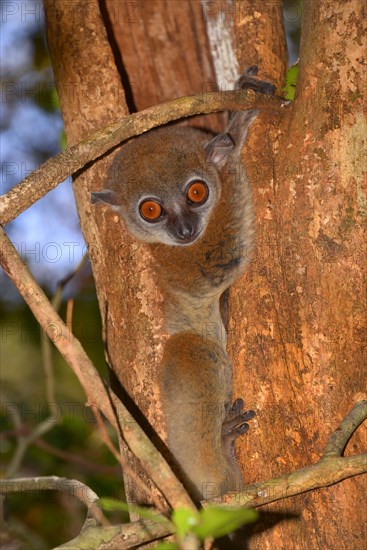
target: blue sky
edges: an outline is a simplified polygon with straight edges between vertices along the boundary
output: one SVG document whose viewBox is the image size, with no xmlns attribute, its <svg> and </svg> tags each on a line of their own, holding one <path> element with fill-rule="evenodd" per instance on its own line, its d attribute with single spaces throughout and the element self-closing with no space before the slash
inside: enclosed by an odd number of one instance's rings
<svg viewBox="0 0 367 550">
<path fill-rule="evenodd" d="M 50 66 L 42 66 L 38 71 L 34 69 L 34 43 L 31 36 L 43 32 L 43 21 L 42 2 L 38 0 L 26 1 L 11 1 L 2 0 L 0 4 L 1 8 L 1 117 L 0 140 L 1 176 L 1 195 L 14 186 L 49 157 L 59 153 L 62 124 L 60 112 L 51 105 L 47 112 L 39 106 L 35 100 L 37 94 L 45 94 L 53 85 L 53 75 Z M 67 180 L 22 214 L 13 222 L 6 227 L 6 231 L 31 268 L 37 279 L 52 290 L 60 279 L 71 271 L 80 260 L 85 249 L 84 241 L 80 231 L 70 180 Z"/>
</svg>

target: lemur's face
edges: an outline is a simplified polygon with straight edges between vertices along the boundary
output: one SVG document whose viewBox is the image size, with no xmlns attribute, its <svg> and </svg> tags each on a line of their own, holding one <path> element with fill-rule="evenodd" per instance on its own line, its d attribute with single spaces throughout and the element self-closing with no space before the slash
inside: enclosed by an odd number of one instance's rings
<svg viewBox="0 0 367 550">
<path fill-rule="evenodd" d="M 139 227 L 138 238 L 152 242 L 158 242 L 173 245 L 185 245 L 193 243 L 204 231 L 218 194 L 209 180 L 191 176 L 179 186 L 177 190 L 161 195 L 151 193 L 146 193 L 138 197 L 134 204 L 136 212 L 134 218 L 134 225 Z M 134 228 L 127 222 L 128 226 L 133 233 Z"/>
<path fill-rule="evenodd" d="M 210 158 L 204 147 L 212 140 L 212 135 L 197 129 L 186 127 L 169 127 L 149 132 L 125 145 L 115 159 L 108 175 L 106 189 L 92 194 L 93 203 L 100 200 L 108 203 L 121 215 L 130 233 L 136 238 L 145 242 L 166 244 L 175 246 L 191 244 L 204 235 L 210 217 L 221 196 L 221 181 L 216 164 Z"/>
</svg>

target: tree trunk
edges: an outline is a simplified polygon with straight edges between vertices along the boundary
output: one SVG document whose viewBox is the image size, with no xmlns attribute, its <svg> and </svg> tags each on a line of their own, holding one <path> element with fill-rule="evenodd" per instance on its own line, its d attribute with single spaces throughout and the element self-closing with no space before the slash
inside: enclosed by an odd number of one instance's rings
<svg viewBox="0 0 367 550">
<path fill-rule="evenodd" d="M 342 2 L 306 2 L 305 6 L 297 98 L 289 117 L 271 123 L 258 119 L 245 158 L 248 174 L 253 186 L 257 227 L 257 251 L 247 274 L 231 291 L 229 352 L 234 362 L 236 395 L 244 395 L 248 406 L 257 406 L 257 427 L 237 445 L 246 482 L 254 482 L 270 478 L 314 462 L 320 457 L 328 436 L 357 400 L 366 398 L 366 361 L 363 355 L 363 342 L 366 326 L 364 280 L 366 260 L 366 237 L 363 230 L 363 218 L 366 212 L 362 192 L 365 164 L 364 141 L 367 133 L 362 108 L 362 98 L 366 88 L 366 75 L 364 66 L 365 40 L 361 39 L 365 22 L 362 5 L 358 0 L 346 4 Z M 298 515 L 292 521 L 280 521 L 272 530 L 255 536 L 251 548 L 337 548 L 365 549 L 367 485 L 365 476 L 347 480 L 339 485 L 266 506 L 261 510 Z M 347 454 L 361 453 L 366 447 L 366 426 L 362 426 L 352 439 Z M 275 517 L 254 526 L 256 530 L 272 526 Z"/>
<path fill-rule="evenodd" d="M 128 105 L 132 113 L 177 97 L 214 91 L 223 80 L 235 82 L 237 68 L 230 67 L 228 71 L 221 70 L 221 80 L 218 80 L 210 50 L 208 37 L 206 31 L 206 18 L 200 2 L 196 0 L 186 0 L 182 2 L 162 0 L 141 0 L 137 3 L 126 0 L 105 0 L 105 8 L 104 12 L 109 36 L 127 95 Z M 224 123 L 224 116 L 220 114 L 194 117 L 190 120 L 190 124 L 200 127 L 205 127 L 220 131 Z M 215 41 L 225 41 L 222 36 Z M 229 34 L 227 40 L 232 39 Z"/>
</svg>

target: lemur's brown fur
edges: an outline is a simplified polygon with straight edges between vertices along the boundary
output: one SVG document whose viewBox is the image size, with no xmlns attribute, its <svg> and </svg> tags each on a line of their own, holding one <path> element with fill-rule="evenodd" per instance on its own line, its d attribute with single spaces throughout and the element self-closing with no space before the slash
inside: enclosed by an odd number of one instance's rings
<svg viewBox="0 0 367 550">
<path fill-rule="evenodd" d="M 250 188 L 241 159 L 241 152 L 249 127 L 258 112 L 246 111 L 231 115 L 226 131 L 215 136 L 198 129 L 185 127 L 166 127 L 151 131 L 123 146 L 113 162 L 104 191 L 92 193 L 92 202 L 103 201 L 119 212 L 133 236 L 147 243 L 155 259 L 157 280 L 161 288 L 165 306 L 165 327 L 171 336 L 166 345 L 161 368 L 161 387 L 162 403 L 168 434 L 168 446 L 188 487 L 197 498 L 217 497 L 222 491 L 236 489 L 241 480 L 233 449 L 234 438 L 248 429 L 247 421 L 255 415 L 252 411 L 244 412 L 242 399 L 231 406 L 231 364 L 225 350 L 226 338 L 219 306 L 220 296 L 244 271 L 253 243 L 253 215 Z M 273 92 L 272 86 L 251 77 L 258 72 L 251 67 L 240 80 L 241 87 L 254 87 L 265 93 Z M 188 190 L 194 181 L 205 185 L 207 193 L 202 202 L 190 202 Z M 141 212 L 144 201 L 158 203 L 159 215 L 155 220 L 145 219 Z"/>
</svg>

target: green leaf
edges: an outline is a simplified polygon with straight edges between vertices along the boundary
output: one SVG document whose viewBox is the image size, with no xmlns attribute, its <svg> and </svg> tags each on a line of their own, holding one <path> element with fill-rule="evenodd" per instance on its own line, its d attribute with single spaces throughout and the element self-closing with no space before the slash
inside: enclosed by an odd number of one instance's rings
<svg viewBox="0 0 367 550">
<path fill-rule="evenodd" d="M 104 497 L 99 500 L 100 507 L 107 511 L 116 511 L 133 512 L 144 518 L 153 520 L 157 522 L 163 522 L 167 521 L 162 517 L 157 515 L 157 513 L 151 511 L 147 508 L 129 504 L 119 501 L 105 497 Z"/>
<path fill-rule="evenodd" d="M 67 147 L 67 141 L 66 134 L 64 130 L 65 129 L 63 129 L 60 136 L 60 147 L 63 152 Z"/>
<path fill-rule="evenodd" d="M 200 514 L 200 524 L 192 531 L 202 540 L 208 537 L 218 538 L 226 535 L 244 525 L 253 522 L 257 519 L 258 515 L 257 511 L 252 509 L 212 507 L 209 507 L 202 510 Z"/>
<path fill-rule="evenodd" d="M 39 79 L 37 87 L 38 85 L 37 93 L 30 95 L 29 93 L 27 97 L 34 99 L 36 105 L 45 111 L 52 113 L 60 110 L 60 104 L 56 88 L 54 86 L 50 86 L 46 81 Z"/>
<path fill-rule="evenodd" d="M 53 105 L 53 107 L 56 111 L 56 109 L 60 110 L 61 108 L 60 102 L 56 87 L 52 87 L 50 90 L 50 98 Z"/>
<path fill-rule="evenodd" d="M 295 64 L 288 69 L 285 80 L 285 85 L 282 90 L 283 90 L 285 99 L 292 101 L 294 100 L 296 92 L 296 88 L 298 75 L 298 64 Z"/>
<path fill-rule="evenodd" d="M 174 510 L 172 516 L 172 520 L 176 528 L 176 532 L 179 539 L 183 539 L 188 532 L 193 532 L 195 527 L 199 526 L 200 520 L 200 516 L 201 514 L 192 510 L 184 508 L 179 508 Z"/>
</svg>

